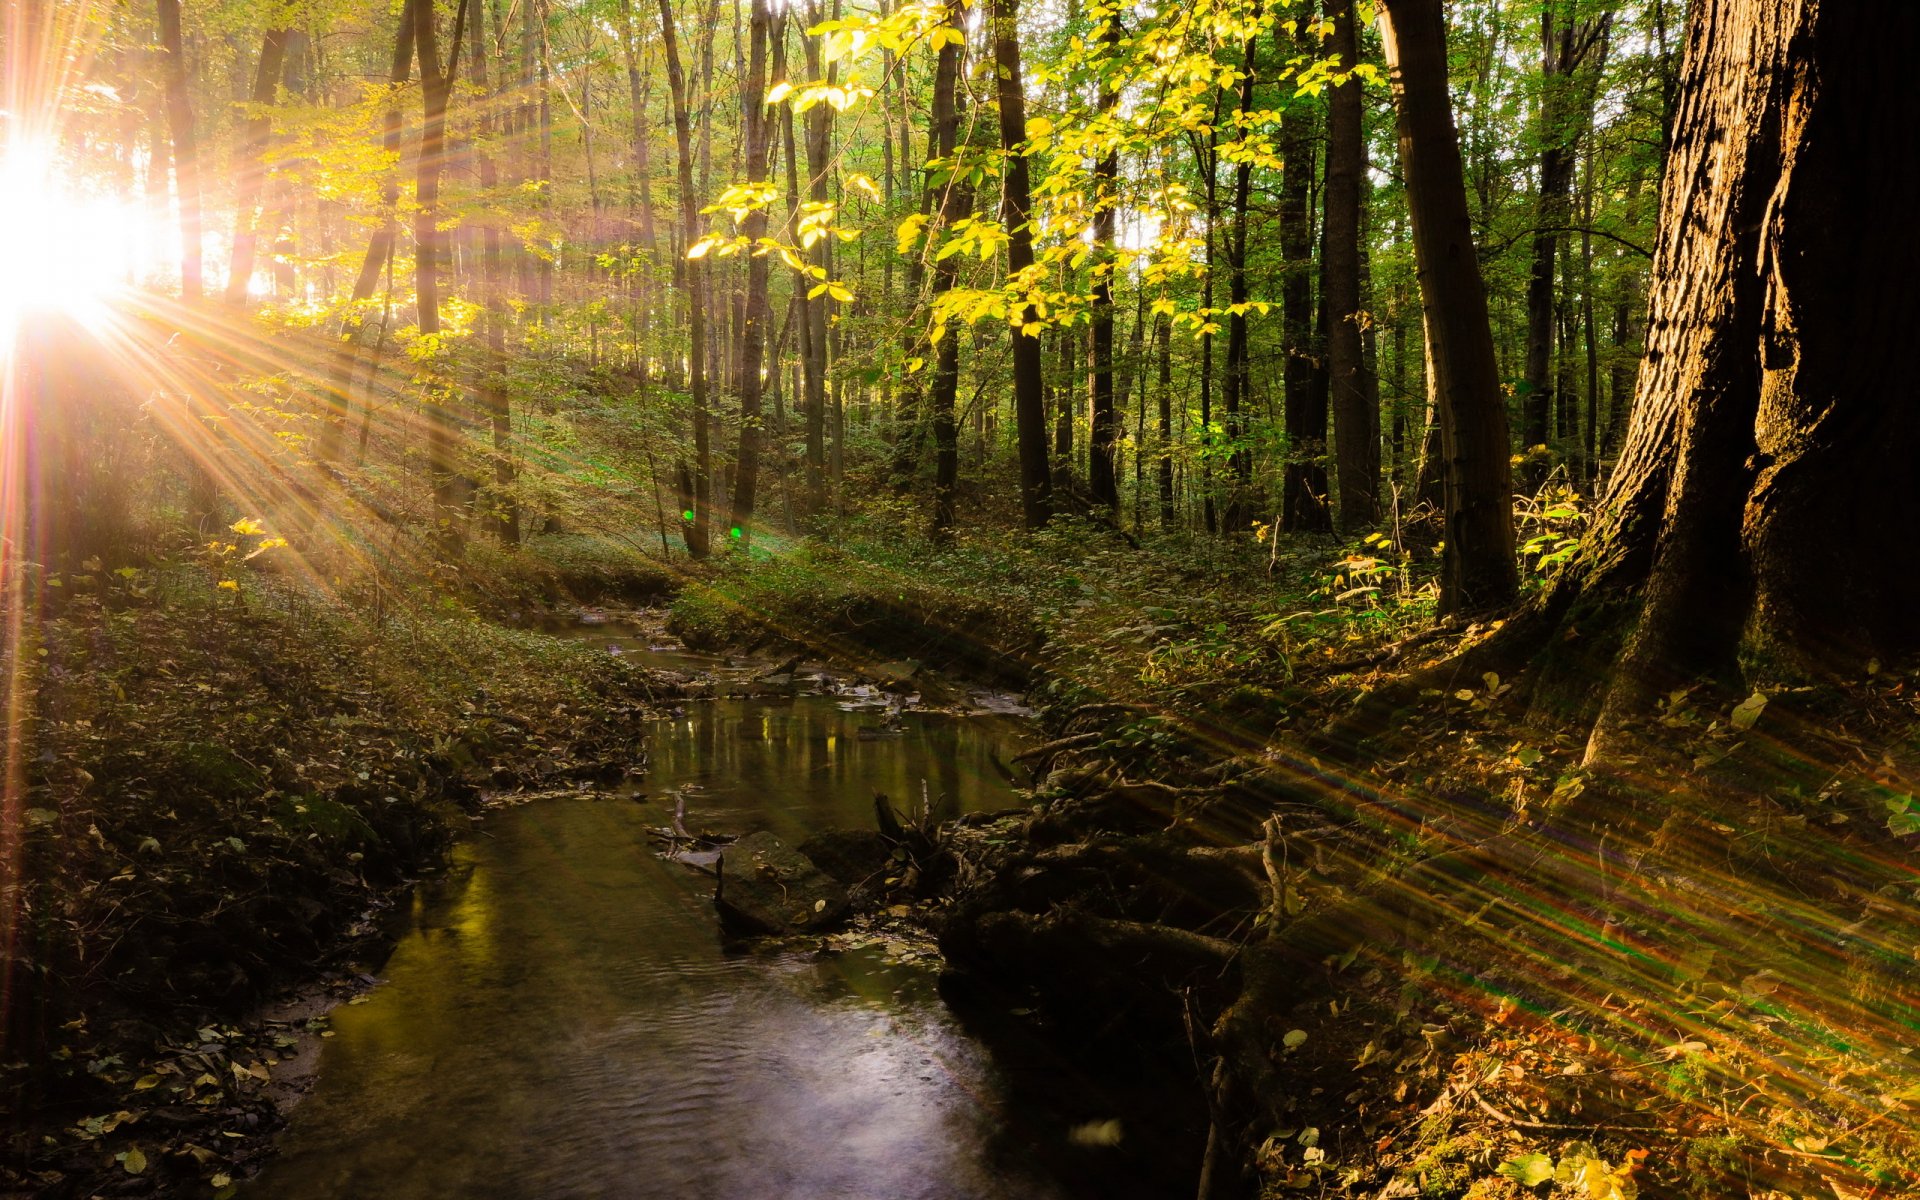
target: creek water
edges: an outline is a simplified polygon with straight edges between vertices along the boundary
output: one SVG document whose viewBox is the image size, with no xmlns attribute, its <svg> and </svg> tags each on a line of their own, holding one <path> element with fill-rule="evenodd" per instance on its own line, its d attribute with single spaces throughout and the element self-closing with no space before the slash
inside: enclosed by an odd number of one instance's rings
<svg viewBox="0 0 1920 1200">
<path fill-rule="evenodd" d="M 1035 1107 L 1009 1077 L 1049 1067 L 999 1064 L 940 1000 L 934 962 L 886 943 L 831 953 L 810 946 L 730 950 L 721 943 L 706 876 L 661 856 L 651 833 L 684 796 L 688 826 L 730 833 L 765 827 L 796 839 L 823 827 L 870 827 L 876 790 L 903 802 L 938 797 L 964 811 L 1014 803 L 1007 760 L 1028 733 L 1009 716 L 860 712 L 843 696 L 698 701 L 652 724 L 645 794 L 551 797 L 491 813 L 456 851 L 450 871 L 419 886 L 377 989 L 335 1012 L 313 1092 L 294 1110 L 277 1157 L 245 1194 L 270 1200 L 649 1197 L 1043 1198 L 1093 1194 L 1099 1150 L 1064 1150 L 1075 1123 L 1106 1117 L 1097 1093 L 1070 1087 L 1071 1104 Z M 634 652 L 603 629 L 592 635 L 608 649 Z M 674 667 L 702 667 L 699 660 L 665 649 Z"/>
</svg>

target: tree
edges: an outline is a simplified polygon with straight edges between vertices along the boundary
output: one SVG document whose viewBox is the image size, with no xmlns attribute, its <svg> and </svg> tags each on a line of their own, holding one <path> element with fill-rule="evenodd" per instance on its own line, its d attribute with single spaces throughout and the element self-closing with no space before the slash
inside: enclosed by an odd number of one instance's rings
<svg viewBox="0 0 1920 1200">
<path fill-rule="evenodd" d="M 1445 554 L 1441 600 L 1442 612 L 1478 612 L 1510 604 L 1518 589 L 1512 514 L 1508 430 L 1484 287 L 1473 240 L 1457 133 L 1449 100 L 1445 27 L 1441 0 L 1386 0 L 1386 50 L 1391 70 L 1422 301 L 1430 333 L 1445 479 Z"/>
<path fill-rule="evenodd" d="M 181 242 L 182 299 L 190 303 L 199 300 L 203 292 L 202 227 L 201 192 L 198 165 L 198 147 L 188 83 L 179 0 L 156 0 L 157 21 L 164 58 L 164 92 L 173 158 Z"/>
<path fill-rule="evenodd" d="M 711 524 L 711 460 L 706 363 L 707 338 L 705 268 L 703 259 L 689 255 L 682 265 L 688 302 L 688 385 L 692 403 L 694 466 L 681 468 L 683 499 L 692 514 L 685 526 L 685 543 L 690 557 L 703 558 L 710 552 Z M 687 81 L 680 57 L 672 0 L 659 0 L 664 58 L 667 68 L 677 148 L 677 177 L 681 218 L 681 237 L 689 248 L 700 239 L 700 201 L 694 185 L 692 132 Z"/>
<path fill-rule="evenodd" d="M 1295 96 L 1283 109 L 1279 131 L 1283 173 L 1279 198 L 1280 248 L 1283 265 L 1281 288 L 1281 330 L 1288 458 L 1284 468 L 1282 526 L 1289 532 L 1324 532 L 1332 527 L 1326 504 L 1328 480 L 1325 462 L 1327 423 L 1326 392 L 1318 386 L 1313 330 L 1312 221 L 1309 209 L 1315 170 L 1315 112 L 1303 97 Z M 1281 43 L 1282 55 L 1311 53 L 1313 39 L 1304 21 L 1298 21 L 1293 39 Z"/>
<path fill-rule="evenodd" d="M 762 430 L 763 379 L 769 263 L 763 250 L 748 255 L 741 337 L 740 397 L 741 421 L 732 524 L 744 544 L 750 543 L 755 515 Z M 752 0 L 749 66 L 742 93 L 745 124 L 742 147 L 749 186 L 765 183 L 770 164 L 769 141 L 773 124 L 766 103 L 767 55 L 774 22 L 768 0 Z M 755 207 L 742 223 L 742 235 L 756 241 L 766 235 L 767 215 L 764 207 Z"/>
<path fill-rule="evenodd" d="M 1592 114 L 1591 91 L 1584 100 L 1574 94 L 1581 87 L 1577 74 L 1590 58 L 1604 59 L 1613 14 L 1603 13 L 1581 22 L 1570 10 L 1562 19 L 1559 0 L 1541 6 L 1542 94 L 1539 106 L 1539 177 L 1527 301 L 1527 346 L 1522 404 L 1524 415 L 1523 439 L 1527 447 L 1549 442 L 1555 391 L 1549 373 L 1552 350 L 1555 298 L 1555 262 L 1561 239 L 1565 236 L 1579 141 Z"/>
<path fill-rule="evenodd" d="M 1920 159 L 1885 148 L 1920 123 L 1920 100 L 1904 74 L 1920 44 L 1920 7 L 1772 0 L 1701 0 L 1690 13 L 1651 289 L 1648 347 L 1625 445 L 1598 519 L 1550 595 L 1499 647 L 1509 655 L 1554 648 L 1536 693 L 1541 703 L 1560 702 L 1584 678 L 1607 677 L 1588 756 L 1603 759 L 1666 683 L 1706 676 L 1735 680 L 1742 652 L 1766 670 L 1822 678 L 1856 676 L 1920 645 L 1914 554 L 1883 536 L 1920 518 L 1910 449 L 1920 434 L 1920 411 L 1889 393 L 1920 305 L 1910 284 L 1920 266 Z M 1876 480 L 1873 521 L 1862 521 L 1860 480 Z"/>
<path fill-rule="evenodd" d="M 1018 28 L 1018 0 L 995 0 L 992 11 L 1000 140 L 1005 160 L 1001 214 L 1008 234 L 1008 273 L 1017 279 L 1034 267 L 1029 166 L 1021 147 L 1026 138 L 1025 96 Z M 1029 529 L 1044 526 L 1053 512 L 1049 473 L 1040 321 L 1029 330 L 1027 305 L 1017 306 L 1010 319 L 1014 406 L 1023 518 Z"/>
<path fill-rule="evenodd" d="M 265 111 L 275 100 L 291 30 L 275 27 L 264 34 L 251 95 L 252 112 L 247 121 L 244 142 L 239 156 L 233 251 L 224 299 L 228 304 L 240 304 L 246 299 L 254 269 L 258 238 L 257 218 L 266 174 L 266 156 L 272 132 L 272 117 Z"/>
<path fill-rule="evenodd" d="M 1369 527 L 1377 515 L 1378 472 L 1377 411 L 1369 414 L 1369 391 L 1364 383 L 1361 283 L 1361 182 L 1365 167 L 1362 80 L 1355 72 L 1359 60 L 1354 0 L 1333 0 L 1326 15 L 1333 24 L 1331 47 L 1345 78 L 1336 82 L 1329 97 L 1328 152 L 1324 198 L 1323 304 L 1326 310 L 1326 364 L 1337 454 L 1339 526 L 1349 533 Z"/>
</svg>

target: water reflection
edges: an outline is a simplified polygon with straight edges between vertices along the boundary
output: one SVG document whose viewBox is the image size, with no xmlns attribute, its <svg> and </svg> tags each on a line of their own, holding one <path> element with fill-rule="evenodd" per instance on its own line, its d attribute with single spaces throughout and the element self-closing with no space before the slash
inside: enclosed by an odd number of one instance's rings
<svg viewBox="0 0 1920 1200">
<path fill-rule="evenodd" d="M 924 967 L 888 963 L 875 952 L 723 954 L 703 878 L 656 857 L 646 829 L 663 821 L 660 793 L 690 788 L 689 822 L 719 828 L 769 827 L 796 835 L 827 825 L 869 823 L 872 791 L 917 798 L 921 782 L 960 808 L 1002 807 L 1012 797 L 1001 766 L 1020 731 L 1002 721 L 907 714 L 899 736 L 865 741 L 857 730 L 874 719 L 814 696 L 783 703 L 721 700 L 652 730 L 651 802 L 582 796 L 498 812 L 458 853 L 454 871 L 418 891 L 410 924 L 368 1002 L 338 1009 L 316 1091 L 295 1113 L 280 1156 L 247 1193 L 272 1200 L 319 1198 L 828 1197 L 919 1198 L 1053 1197 L 1067 1193 L 1042 1173 L 1030 1124 L 1005 1110 L 1001 1080 L 982 1048 L 955 1026 Z"/>
</svg>

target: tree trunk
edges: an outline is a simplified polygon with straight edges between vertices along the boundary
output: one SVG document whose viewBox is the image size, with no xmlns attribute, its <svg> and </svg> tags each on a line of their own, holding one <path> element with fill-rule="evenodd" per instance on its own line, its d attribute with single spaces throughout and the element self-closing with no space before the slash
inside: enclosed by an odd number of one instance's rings
<svg viewBox="0 0 1920 1200">
<path fill-rule="evenodd" d="M 803 380 L 807 407 L 806 433 L 810 507 L 816 511 L 824 507 L 826 498 L 829 346 L 828 331 L 834 300 L 825 294 L 807 302 L 804 310 L 808 319 L 802 331 Z M 806 113 L 805 132 L 810 201 L 818 206 L 828 204 L 832 149 L 832 106 L 821 104 Z M 822 79 L 822 60 L 819 39 L 803 36 L 802 41 L 810 79 Z M 812 263 L 832 276 L 833 239 L 823 236 L 813 249 Z M 809 27 L 819 23 L 823 15 L 817 3 L 809 6 Z M 838 63 L 825 67 L 826 81 L 835 82 Z M 840 452 L 841 440 L 836 426 L 833 436 L 835 462 Z"/>
<path fill-rule="evenodd" d="M 179 0 L 156 0 L 157 18 L 164 57 L 164 90 L 169 131 L 172 144 L 181 242 L 181 276 L 183 301 L 194 304 L 203 296 L 202 206 L 196 135 L 188 85 Z"/>
<path fill-rule="evenodd" d="M 1119 502 L 1116 454 L 1120 435 L 1120 419 L 1116 407 L 1113 370 L 1113 283 L 1118 195 L 1118 152 L 1110 150 L 1097 161 L 1092 175 L 1093 243 L 1089 337 L 1089 448 L 1088 483 L 1093 502 L 1117 513 Z M 1120 33 L 1118 11 L 1102 17 L 1100 37 L 1110 46 L 1117 46 Z M 1103 89 L 1100 101 L 1103 114 L 1119 102 L 1117 91 Z"/>
<path fill-rule="evenodd" d="M 418 328 L 423 338 L 432 339 L 440 335 L 439 294 L 442 237 L 438 229 L 440 176 L 445 155 L 446 111 L 455 76 L 467 0 L 462 0 L 455 25 L 447 69 L 441 69 L 433 0 L 415 0 L 414 44 L 422 81 L 423 115 L 416 172 L 415 271 Z M 447 395 L 427 397 L 427 460 L 435 507 L 434 522 L 444 546 L 457 552 L 461 536 L 460 491 L 456 460 L 457 417 L 450 389 Z"/>
<path fill-rule="evenodd" d="M 740 317 L 740 431 L 731 525 L 743 547 L 751 544 L 757 499 L 758 470 L 762 435 L 762 402 L 769 264 L 766 254 L 747 255 L 746 289 Z M 767 58 L 773 22 L 770 0 L 752 0 L 749 60 L 742 98 L 744 114 L 743 149 L 747 179 L 753 186 L 766 182 L 770 167 L 769 137 L 772 125 L 764 98 L 767 88 Z M 766 235 L 767 217 L 764 206 L 755 206 L 741 224 L 741 233 L 755 244 Z"/>
<path fill-rule="evenodd" d="M 1550 423 L 1555 410 L 1555 388 L 1550 375 L 1556 317 L 1555 264 L 1568 221 L 1579 143 L 1592 116 L 1592 88 L 1583 101 L 1576 75 L 1597 48 L 1603 60 L 1612 14 L 1604 14 L 1583 22 L 1560 17 L 1560 0 L 1553 0 L 1541 8 L 1542 92 L 1539 108 L 1540 176 L 1527 298 L 1527 347 L 1522 398 L 1524 447 L 1545 446 L 1551 439 Z"/>
<path fill-rule="evenodd" d="M 266 175 L 265 156 L 271 139 L 272 119 L 262 110 L 273 104 L 277 94 L 290 30 L 273 28 L 264 34 L 251 95 L 252 110 L 246 121 L 236 169 L 235 235 L 224 299 L 228 304 L 241 305 L 247 296 L 256 261 L 260 202 Z"/>
<path fill-rule="evenodd" d="M 1913 552 L 1882 534 L 1920 519 L 1910 448 L 1920 436 L 1920 411 L 1889 394 L 1920 306 L 1910 282 L 1920 267 L 1920 240 L 1910 218 L 1920 207 L 1920 160 L 1885 148 L 1920 123 L 1920 97 L 1902 73 L 1920 39 L 1920 8 L 1779 0 L 1703 0 L 1691 11 L 1652 279 L 1648 346 L 1626 442 L 1596 523 L 1531 625 L 1531 639 L 1575 667 L 1536 686 L 1536 703 L 1557 703 L 1560 684 L 1603 674 L 1608 680 L 1587 755 L 1606 759 L 1632 723 L 1648 715 L 1656 689 L 1704 675 L 1735 678 L 1741 649 L 1768 672 L 1857 679 L 1873 659 L 1889 660 L 1920 646 L 1920 621 L 1910 600 L 1920 579 Z M 1876 481 L 1874 520 L 1861 522 L 1859 480 Z"/>
<path fill-rule="evenodd" d="M 681 262 L 689 311 L 688 354 L 689 362 L 688 385 L 691 398 L 695 463 L 690 474 L 684 465 L 679 470 L 686 509 L 685 542 L 690 556 L 703 559 L 710 551 L 711 456 L 706 363 L 705 259 L 688 258 Z M 671 0 L 659 0 L 663 44 L 674 116 L 682 238 L 690 248 L 700 237 L 700 198 L 694 187 L 692 123 Z"/>
<path fill-rule="evenodd" d="M 1228 492 L 1221 519 L 1223 533 L 1244 533 L 1252 524 L 1252 452 L 1247 440 L 1251 377 L 1248 317 L 1247 244 L 1252 172 L 1252 159 L 1243 155 L 1235 165 L 1232 220 L 1227 249 L 1229 300 L 1227 363 L 1223 389 L 1224 429 L 1229 444 L 1228 467 Z M 1250 36 L 1244 44 L 1242 72 L 1239 84 L 1238 113 L 1245 118 L 1254 108 L 1256 42 Z M 1250 127 L 1239 124 L 1243 137 L 1249 136 Z"/>
<path fill-rule="evenodd" d="M 352 291 L 351 302 L 331 359 L 327 404 L 316 453 L 321 462 L 336 463 L 342 451 L 364 325 L 361 309 L 372 297 L 392 253 L 398 233 L 399 182 L 394 168 L 383 173 L 381 184 L 381 225 L 371 237 Z M 404 116 L 399 107 L 402 90 L 410 79 L 413 55 L 414 7 L 421 0 L 405 0 L 399 20 L 389 78 L 388 105 L 384 113 L 382 148 L 389 161 L 397 163 L 401 151 Z"/>
<path fill-rule="evenodd" d="M 1362 82 L 1356 75 L 1329 91 L 1328 154 L 1324 199 L 1323 303 L 1327 311 L 1327 367 L 1337 458 L 1339 527 L 1349 534 L 1371 527 L 1377 515 L 1377 416 L 1368 415 L 1368 391 L 1361 378 L 1364 370 L 1360 276 L 1361 180 L 1365 167 Z M 1354 0 L 1332 0 L 1326 14 L 1335 25 L 1329 48 L 1344 70 L 1351 71 L 1359 60 Z"/>
<path fill-rule="evenodd" d="M 992 12 L 1000 140 L 1005 162 L 1002 197 L 1002 221 L 1009 236 L 1008 271 L 1016 287 L 1039 287 L 1039 279 L 1028 279 L 1034 268 L 1029 165 L 1020 147 L 1026 138 L 1025 97 L 1018 26 L 1018 0 L 994 0 Z M 1044 379 L 1040 335 L 1046 323 L 1036 318 L 1028 330 L 1027 305 L 1021 304 L 1011 316 L 1010 329 L 1015 422 L 1023 519 L 1029 530 L 1044 526 L 1052 516 L 1051 486 L 1048 469 Z"/>
<path fill-rule="evenodd" d="M 959 370 L 957 330 L 948 330 L 936 347 L 936 362 L 929 388 L 928 403 L 936 457 L 932 528 L 936 536 L 950 529 L 954 521 L 958 463 L 956 405 Z M 939 158 L 946 160 L 948 177 L 939 205 L 939 226 L 943 235 L 972 210 L 972 191 L 954 167 L 965 93 L 960 80 L 964 39 L 947 41 L 939 51 L 932 122 Z M 954 255 L 935 263 L 932 289 L 936 300 L 956 286 L 961 256 Z M 966 28 L 966 4 L 957 2 L 948 9 L 950 27 L 958 31 Z"/>
<path fill-rule="evenodd" d="M 1326 502 L 1329 486 L 1325 461 L 1328 418 L 1325 392 L 1316 386 L 1313 289 L 1313 228 L 1310 205 L 1317 142 L 1313 107 L 1305 97 L 1293 97 L 1281 114 L 1280 145 L 1283 171 L 1279 196 L 1280 252 L 1284 264 L 1281 285 L 1281 317 L 1288 454 L 1283 481 L 1282 527 L 1288 531 L 1319 532 L 1332 529 Z M 1294 41 L 1281 43 L 1283 56 L 1313 52 L 1313 38 L 1304 25 Z"/>
<path fill-rule="evenodd" d="M 516 474 L 512 451 L 512 416 L 507 381 L 506 330 L 508 311 L 506 303 L 502 229 L 499 219 L 489 214 L 483 222 L 483 352 L 478 397 L 480 409 L 488 416 L 492 435 L 494 491 L 489 507 L 495 531 L 505 545 L 518 545 L 520 538 L 519 510 L 513 493 Z M 470 53 L 474 83 L 482 97 L 489 93 L 484 22 L 487 4 L 479 4 L 471 28 Z M 492 154 L 482 147 L 475 153 L 480 185 L 489 205 L 497 204 L 498 170 Z M 490 102 L 481 111 L 479 133 L 482 144 L 491 140 L 495 131 L 495 108 Z"/>
<path fill-rule="evenodd" d="M 1158 485 L 1161 523 L 1164 530 L 1170 531 L 1176 528 L 1175 483 L 1173 448 L 1172 397 L 1172 360 L 1170 350 L 1171 317 L 1163 315 L 1157 320 L 1155 334 L 1158 369 Z"/>
<path fill-rule="evenodd" d="M 1440 607 L 1443 612 L 1478 612 L 1511 603 L 1517 592 L 1507 417 L 1468 210 L 1459 146 L 1448 93 L 1448 66 L 1441 0 L 1387 0 L 1386 50 L 1391 65 L 1419 279 L 1431 337 L 1446 485 L 1446 534 Z"/>
</svg>

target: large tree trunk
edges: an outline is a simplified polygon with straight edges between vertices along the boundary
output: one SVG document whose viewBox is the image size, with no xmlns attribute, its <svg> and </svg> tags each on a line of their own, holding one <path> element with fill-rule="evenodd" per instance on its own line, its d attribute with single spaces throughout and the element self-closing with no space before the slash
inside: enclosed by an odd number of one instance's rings
<svg viewBox="0 0 1920 1200">
<path fill-rule="evenodd" d="M 764 253 L 747 256 L 747 275 L 741 326 L 740 387 L 741 419 L 732 525 L 743 545 L 751 544 L 757 497 L 759 457 L 762 438 L 762 402 L 769 264 Z M 773 21 L 769 0 L 752 0 L 749 64 L 742 97 L 745 123 L 743 151 L 748 182 L 756 185 L 767 181 L 770 166 L 769 137 L 772 126 L 766 103 L 767 58 Z M 741 233 L 755 243 L 766 235 L 767 217 L 765 207 L 756 206 L 741 224 Z"/>
<path fill-rule="evenodd" d="M 1771 669 L 1843 677 L 1920 645 L 1914 555 L 1881 536 L 1920 517 L 1911 459 L 1920 413 L 1887 393 L 1920 306 L 1911 285 L 1920 254 L 1911 214 L 1920 210 L 1920 160 L 1885 149 L 1920 124 L 1920 97 L 1901 74 L 1920 43 L 1920 8 L 1783 0 L 1709 0 L 1692 10 L 1654 269 L 1647 356 L 1625 445 L 1600 518 L 1547 608 L 1563 625 L 1579 619 L 1607 654 L 1597 610 L 1640 614 L 1606 694 L 1589 753 L 1601 757 L 1665 682 L 1708 674 L 1731 677 L 1743 642 Z M 1861 522 L 1858 480 L 1877 482 L 1873 522 Z"/>
<path fill-rule="evenodd" d="M 1323 303 L 1327 313 L 1327 369 L 1337 456 L 1339 526 L 1347 534 L 1371 527 L 1377 513 L 1378 472 L 1377 411 L 1369 417 L 1369 392 L 1361 378 L 1364 371 L 1360 276 L 1361 181 L 1365 166 L 1362 81 L 1356 76 L 1331 89 L 1329 96 L 1328 155 L 1324 199 Z M 1335 28 L 1329 46 L 1343 70 L 1351 71 L 1359 60 L 1354 0 L 1333 0 L 1326 11 Z"/>
<path fill-rule="evenodd" d="M 1442 449 L 1446 464 L 1446 536 L 1440 608 L 1444 612 L 1479 612 L 1511 603 L 1517 592 L 1507 417 L 1468 210 L 1459 144 L 1448 93 L 1448 66 L 1441 0 L 1387 0 L 1386 50 L 1391 65 L 1421 293 L 1431 335 Z"/>
<path fill-rule="evenodd" d="M 1018 27 L 1018 0 L 994 0 L 993 23 L 1000 139 L 1006 162 L 1002 198 L 1002 219 L 1009 236 L 1008 269 L 1017 286 L 1027 285 L 1023 275 L 1034 267 L 1034 252 L 1029 216 L 1031 205 L 1028 158 L 1018 149 L 1026 138 L 1025 98 Z M 1026 305 L 1021 305 L 1013 314 L 1010 325 L 1015 421 L 1023 518 L 1028 529 L 1045 526 L 1052 514 L 1040 332 L 1046 322 L 1035 319 L 1035 328 L 1028 331 Z"/>
</svg>

